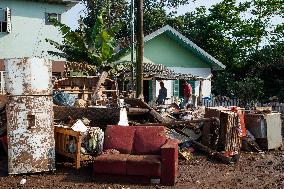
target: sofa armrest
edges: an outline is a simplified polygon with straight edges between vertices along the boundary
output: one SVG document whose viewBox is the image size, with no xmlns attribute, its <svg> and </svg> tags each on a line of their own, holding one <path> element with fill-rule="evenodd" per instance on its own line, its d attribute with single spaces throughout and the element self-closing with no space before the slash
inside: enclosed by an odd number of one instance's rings
<svg viewBox="0 0 284 189">
<path fill-rule="evenodd" d="M 162 165 L 161 169 L 161 183 L 164 185 L 173 185 L 175 184 L 175 180 L 177 176 L 178 172 L 178 141 L 173 139 L 168 139 L 167 141 L 161 148 Z"/>
</svg>

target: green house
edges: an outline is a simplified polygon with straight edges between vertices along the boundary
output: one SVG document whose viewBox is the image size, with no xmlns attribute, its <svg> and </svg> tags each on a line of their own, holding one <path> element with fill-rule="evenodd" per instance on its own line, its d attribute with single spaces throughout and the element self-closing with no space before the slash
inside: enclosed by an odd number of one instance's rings
<svg viewBox="0 0 284 189">
<path fill-rule="evenodd" d="M 174 71 L 178 73 L 185 74 L 191 74 L 195 76 L 201 77 L 205 79 L 202 86 L 202 97 L 210 97 L 211 93 L 211 84 L 212 70 L 218 70 L 225 69 L 225 65 L 224 65 L 209 54 L 180 33 L 169 25 L 167 25 L 148 35 L 144 39 L 144 59 L 149 62 L 156 64 L 162 64 Z M 178 80 L 169 80 L 164 82 L 167 89 L 167 97 L 177 96 L 182 97 L 183 95 L 181 84 Z M 144 82 L 144 90 L 149 92 L 149 93 L 153 92 L 153 96 L 157 96 L 159 89 L 159 85 L 157 80 L 156 83 L 150 83 Z M 193 93 L 197 96 L 199 96 L 199 89 L 200 81 L 189 81 L 193 88 Z M 130 61 L 130 53 L 121 59 L 123 61 Z M 151 99 L 150 94 L 148 100 L 152 100 Z"/>
</svg>

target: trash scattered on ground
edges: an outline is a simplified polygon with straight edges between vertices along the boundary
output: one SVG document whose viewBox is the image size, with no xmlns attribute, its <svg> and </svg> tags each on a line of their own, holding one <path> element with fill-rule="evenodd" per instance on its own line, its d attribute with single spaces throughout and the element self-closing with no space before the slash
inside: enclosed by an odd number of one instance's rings
<svg viewBox="0 0 284 189">
<path fill-rule="evenodd" d="M 85 100 L 81 99 L 77 99 L 74 104 L 74 106 L 79 108 L 83 108 L 87 107 L 87 102 Z"/>
<path fill-rule="evenodd" d="M 116 154 L 120 154 L 120 152 L 118 150 L 114 149 L 108 149 L 106 150 L 105 150 L 101 153 L 104 154 L 111 154 L 109 155 Z"/>
<path fill-rule="evenodd" d="M 246 131 L 246 136 L 242 138 L 242 145 L 241 149 L 245 151 L 251 151 L 260 152 L 261 150 L 257 143 L 256 144 L 256 140 L 255 137 L 251 134 L 249 130 Z"/>
<path fill-rule="evenodd" d="M 27 180 L 28 179 L 23 178 L 23 180 L 22 178 L 19 184 L 22 185 L 26 184 Z"/>
<path fill-rule="evenodd" d="M 73 130 L 79 132 L 83 132 L 83 133 L 87 131 L 88 129 L 84 124 L 82 121 L 82 119 L 81 121 L 80 119 L 76 121 L 75 124 L 70 128 Z"/>
<path fill-rule="evenodd" d="M 198 107 L 191 106 L 187 109 L 180 109 L 181 101 L 175 100 L 171 105 L 158 105 L 152 102 L 151 106 L 140 100 L 126 100 L 113 98 L 99 90 L 96 93 L 91 95 L 93 101 L 81 99 L 62 91 L 55 91 L 53 95 L 54 103 L 60 106 L 73 106 L 79 109 L 83 109 L 90 106 L 111 107 L 119 108 L 120 112 L 120 117 L 118 125 L 124 126 L 128 126 L 134 123 L 134 125 L 142 122 L 145 124 L 160 124 L 168 127 L 166 132 L 167 138 L 177 139 L 180 141 L 179 146 L 179 156 L 190 162 L 196 155 L 197 151 L 207 154 L 209 157 L 221 160 L 222 162 L 230 164 L 239 161 L 241 150 L 258 152 L 264 160 L 267 156 L 261 150 L 276 149 L 282 145 L 282 139 L 278 133 L 281 133 L 280 118 L 279 114 L 273 112 L 271 107 L 256 107 L 254 111 L 244 113 L 244 109 L 237 107 L 216 107 L 212 108 Z M 81 141 L 80 151 L 81 155 L 91 155 L 95 156 L 99 154 L 119 154 L 119 151 L 112 149 L 103 151 L 103 146 L 104 134 L 103 130 L 94 124 L 92 125 L 87 113 L 80 119 L 75 119 L 71 116 L 66 120 L 56 120 L 61 127 L 67 130 L 71 129 L 81 134 Z M 68 136 L 65 140 L 64 147 L 67 152 L 73 154 L 77 153 L 78 143 L 77 138 L 73 136 Z M 5 143 L 3 137 L 5 135 L 7 144 L 7 138 L 5 120 L 1 116 L 0 129 L 0 142 Z M 5 115 L 5 105 L 0 104 L 0 116 Z M 151 184 L 160 184 L 160 179 L 151 179 Z M 274 139 L 271 141 L 279 143 L 275 146 L 269 146 L 269 139 Z M 259 116 L 251 121 L 248 117 L 254 114 Z M 22 185 L 26 184 L 27 179 L 22 179 L 20 183 Z M 136 120 L 132 118 L 136 116 L 142 120 Z M 116 93 L 115 90 L 109 89 L 111 93 Z M 266 146 L 265 148 L 262 143 L 265 139 Z M 132 114 L 131 121 L 129 118 L 130 111 Z M 272 114 L 276 117 L 269 120 Z M 271 124 L 274 125 L 273 129 L 269 128 Z M 200 184 L 199 179 L 195 182 Z"/>
<path fill-rule="evenodd" d="M 160 184 L 160 179 L 151 179 L 150 182 L 152 184 L 157 184 L 155 185 Z"/>
<path fill-rule="evenodd" d="M 183 142 L 188 141 L 188 137 L 184 135 L 178 133 L 173 129 L 166 129 L 166 136 L 171 139 L 176 139 L 180 141 L 181 142 Z"/>
<path fill-rule="evenodd" d="M 191 160 L 193 158 L 194 148 L 190 147 L 186 148 L 188 147 L 182 147 L 179 151 L 180 156 L 187 160 Z"/>
<path fill-rule="evenodd" d="M 101 128 L 95 127 L 89 127 L 87 131 L 85 132 L 82 140 L 82 144 L 81 144 L 83 148 L 85 148 L 87 153 L 89 154 L 96 155 L 101 154 L 103 149 L 104 133 Z"/>
</svg>

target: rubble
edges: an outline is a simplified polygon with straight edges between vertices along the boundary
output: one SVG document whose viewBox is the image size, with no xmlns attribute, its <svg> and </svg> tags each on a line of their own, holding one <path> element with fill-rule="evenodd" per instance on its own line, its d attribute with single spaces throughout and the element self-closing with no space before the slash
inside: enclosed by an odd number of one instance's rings
<svg viewBox="0 0 284 189">
<path fill-rule="evenodd" d="M 189 141 L 188 141 L 181 143 L 179 146 L 179 152 L 180 156 L 187 160 L 191 160 L 193 157 L 193 153 L 195 152 L 195 148 L 194 150 L 192 143 Z"/>
<path fill-rule="evenodd" d="M 79 108 L 83 108 L 87 107 L 88 104 L 86 103 L 88 102 L 82 99 L 76 99 L 75 104 L 74 102 L 74 106 Z"/>
<path fill-rule="evenodd" d="M 84 124 L 82 121 L 83 120 L 78 119 L 80 120 L 77 120 L 71 128 L 73 130 L 79 132 L 83 132 L 83 133 L 87 131 L 88 129 Z"/>
<path fill-rule="evenodd" d="M 242 144 L 241 149 L 245 151 L 250 151 L 261 152 L 261 150 L 257 143 L 256 144 L 256 140 L 255 137 L 251 134 L 249 130 L 246 131 L 246 136 L 242 138 Z"/>
<path fill-rule="evenodd" d="M 112 124 L 116 124 L 124 126 L 135 125 L 144 125 L 151 126 L 164 125 L 167 129 L 166 134 L 168 138 L 179 139 L 179 156 L 190 162 L 194 160 L 197 151 L 201 152 L 207 155 L 211 158 L 217 159 L 228 164 L 239 161 L 241 150 L 258 152 L 266 160 L 266 156 L 262 150 L 276 149 L 282 146 L 281 127 L 280 117 L 279 113 L 273 112 L 271 107 L 256 107 L 254 111 L 245 113 L 244 109 L 237 107 L 217 107 L 213 108 L 197 107 L 190 107 L 187 109 L 181 109 L 179 99 L 175 99 L 173 103 L 169 105 L 156 105 L 153 101 L 150 106 L 140 99 L 123 99 L 118 99 L 116 89 L 110 88 L 107 89 L 104 85 L 105 78 L 100 77 L 98 84 L 94 89 L 84 89 L 86 93 L 76 96 L 71 94 L 72 88 L 65 90 L 55 90 L 53 96 L 54 104 L 59 105 L 54 107 L 56 137 L 55 135 L 57 153 L 73 159 L 74 157 L 76 169 L 80 167 L 80 160 L 86 160 L 82 157 L 93 157 L 99 154 L 118 154 L 120 151 L 112 150 L 102 151 L 104 138 L 103 125 Z M 5 102 L 0 100 L 0 114 L 1 118 L 0 131 L 0 143 L 7 146 L 6 121 Z M 60 88 L 64 88 L 63 79 Z M 77 81 L 73 77 L 71 81 Z M 109 123 L 103 124 L 105 120 Z M 64 80 L 67 84 L 70 81 Z M 197 179 L 196 183 L 201 184 Z M 98 82 L 93 77 L 92 80 Z"/>
<path fill-rule="evenodd" d="M 26 184 L 27 180 L 28 179 L 23 178 L 23 180 L 22 178 L 19 184 L 22 185 Z"/>
</svg>

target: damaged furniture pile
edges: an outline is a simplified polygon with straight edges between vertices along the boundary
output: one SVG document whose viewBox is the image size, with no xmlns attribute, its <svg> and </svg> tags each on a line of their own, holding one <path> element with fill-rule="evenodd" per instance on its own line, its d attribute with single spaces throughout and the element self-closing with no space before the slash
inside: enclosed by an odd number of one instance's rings
<svg viewBox="0 0 284 189">
<path fill-rule="evenodd" d="M 186 109 L 180 109 L 175 106 L 163 106 L 155 109 L 138 99 L 125 99 L 126 107 L 135 107 L 136 113 L 132 112 L 129 116 L 131 125 L 164 125 L 167 129 L 167 136 L 180 141 L 179 147 L 180 156 L 188 160 L 191 159 L 195 151 L 200 151 L 214 158 L 216 158 L 226 163 L 233 163 L 239 160 L 241 150 L 259 152 L 274 149 L 279 149 L 282 145 L 281 114 L 273 111 L 269 108 L 256 107 L 255 110 L 249 111 L 239 107 L 199 107 Z M 128 108 L 128 112 L 132 109 Z"/>
<path fill-rule="evenodd" d="M 38 58 L 29 58 L 27 59 L 8 59 L 5 63 L 7 75 L 7 97 L 1 98 L 0 109 L 0 148 L 8 154 L 8 174 L 15 174 L 31 173 L 55 170 L 56 154 L 74 160 L 74 167 L 80 169 L 82 161 L 91 161 L 94 174 L 112 174 L 128 176 L 141 176 L 153 179 L 159 179 L 162 185 L 174 185 L 178 172 L 178 156 L 190 161 L 197 151 L 204 153 L 211 157 L 216 158 L 226 163 L 238 162 L 241 150 L 258 152 L 282 147 L 282 135 L 281 114 L 273 111 L 269 108 L 262 108 L 258 107 L 252 111 L 247 111 L 239 107 L 191 107 L 181 110 L 176 102 L 169 105 L 153 106 L 149 105 L 140 99 L 130 98 L 119 98 L 116 82 L 107 78 L 107 74 L 103 73 L 98 77 L 92 77 L 74 76 L 66 78 L 57 79 L 52 82 L 50 61 Z"/>
<path fill-rule="evenodd" d="M 282 146 L 282 136 L 281 114 L 276 112 L 272 112 L 271 109 L 257 107 L 256 110 L 246 111 L 244 109 L 237 107 L 211 107 L 205 109 L 205 115 L 204 113 L 203 123 L 200 128 L 202 131 L 199 138 L 196 138 L 196 135 L 191 133 L 186 130 L 175 127 L 171 127 L 171 130 L 169 136 L 173 138 L 177 138 L 181 140 L 180 149 L 180 153 L 184 158 L 188 160 L 192 157 L 192 153 L 198 150 L 203 152 L 226 163 L 230 163 L 237 162 L 240 156 L 241 150 L 258 152 L 275 149 L 280 149 Z M 193 130 L 189 126 L 193 120 L 189 120 L 187 128 Z M 207 120 L 211 118 L 211 122 Z"/>
</svg>

